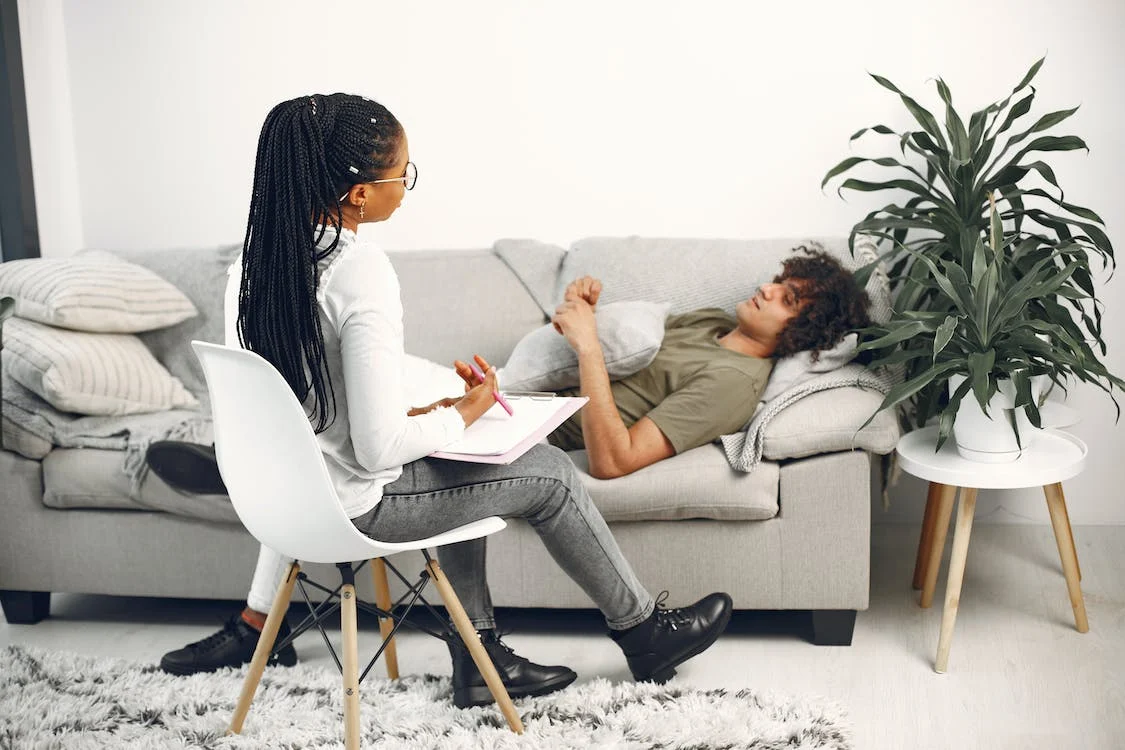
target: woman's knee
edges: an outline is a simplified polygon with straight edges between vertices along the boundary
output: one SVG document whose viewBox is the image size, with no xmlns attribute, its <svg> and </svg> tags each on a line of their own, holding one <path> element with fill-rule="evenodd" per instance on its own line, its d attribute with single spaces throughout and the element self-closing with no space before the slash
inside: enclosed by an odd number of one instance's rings
<svg viewBox="0 0 1125 750">
<path fill-rule="evenodd" d="M 537 444 L 530 449 L 524 457 L 529 459 L 526 469 L 538 476 L 557 480 L 569 486 L 580 484 L 578 471 L 570 457 L 562 450 L 554 446 L 543 444 Z"/>
</svg>

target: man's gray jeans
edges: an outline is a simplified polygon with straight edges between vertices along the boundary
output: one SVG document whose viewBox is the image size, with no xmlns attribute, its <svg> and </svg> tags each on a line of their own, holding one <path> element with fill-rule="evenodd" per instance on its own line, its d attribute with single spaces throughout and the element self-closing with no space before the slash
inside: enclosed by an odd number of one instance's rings
<svg viewBox="0 0 1125 750">
<path fill-rule="evenodd" d="M 383 497 L 372 510 L 352 521 L 365 534 L 380 541 L 401 542 L 429 537 L 489 516 L 525 519 L 539 535 L 555 561 L 580 586 L 602 612 L 611 629 L 625 629 L 644 621 L 654 610 L 654 599 L 639 581 L 584 487 L 572 462 L 560 449 L 546 445 L 536 445 L 511 465 L 495 465 L 426 458 L 404 465 L 401 477 L 383 488 Z M 485 569 L 486 537 L 439 548 L 438 559 L 476 629 L 496 627 Z"/>
</svg>

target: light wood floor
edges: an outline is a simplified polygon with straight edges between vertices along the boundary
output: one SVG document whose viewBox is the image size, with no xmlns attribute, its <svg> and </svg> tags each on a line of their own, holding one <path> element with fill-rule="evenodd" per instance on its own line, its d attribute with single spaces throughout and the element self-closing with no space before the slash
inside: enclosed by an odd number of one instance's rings
<svg viewBox="0 0 1125 750">
<path fill-rule="evenodd" d="M 1075 527 L 1075 534 L 1090 625 L 1089 634 L 1076 633 L 1050 526 L 979 524 L 974 528 L 947 675 L 933 673 L 946 571 L 944 565 L 933 609 L 921 610 L 910 586 L 918 525 L 878 524 L 873 529 L 871 608 L 859 615 L 852 647 L 815 647 L 804 640 L 805 618 L 791 613 L 740 613 L 718 645 L 681 668 L 678 679 L 693 685 L 825 696 L 847 708 L 857 748 L 881 750 L 954 748 L 1092 750 L 1125 748 L 1125 527 Z M 34 626 L 10 626 L 0 621 L 0 647 L 12 643 L 154 662 L 166 651 L 208 634 L 237 607 L 237 603 L 56 595 L 51 619 Z M 520 652 L 542 663 L 568 663 L 585 681 L 599 675 L 615 680 L 629 679 L 623 658 L 604 633 L 596 612 L 556 613 L 541 610 L 527 614 L 506 613 L 504 625 L 516 631 L 506 639 Z M 400 641 L 399 660 L 403 672 L 449 673 L 444 645 L 426 636 L 407 634 Z M 332 665 L 321 639 L 310 634 L 297 643 L 302 661 Z M 377 642 L 377 626 L 361 619 L 361 654 Z"/>
</svg>

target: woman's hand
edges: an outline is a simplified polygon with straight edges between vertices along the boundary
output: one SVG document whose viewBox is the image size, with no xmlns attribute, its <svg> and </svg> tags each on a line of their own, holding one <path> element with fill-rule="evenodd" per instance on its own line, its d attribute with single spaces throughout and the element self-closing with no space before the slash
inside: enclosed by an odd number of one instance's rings
<svg viewBox="0 0 1125 750">
<path fill-rule="evenodd" d="M 482 368 L 484 375 L 484 381 L 478 384 L 467 387 L 465 396 L 457 401 L 454 405 L 461 415 L 467 428 L 471 425 L 493 406 L 496 402 L 494 394 L 498 389 L 498 384 L 495 369 L 491 367 Z M 473 381 L 477 380 L 465 363 L 458 361 L 454 365 L 460 374 L 463 366 L 468 372 Z M 478 362 L 484 362 L 482 358 L 476 357 Z M 462 375 L 468 385 L 469 379 Z"/>
<path fill-rule="evenodd" d="M 444 408 L 454 406 L 459 399 L 457 398 L 444 398 L 426 406 L 420 407 L 414 407 L 408 410 L 407 415 L 409 417 L 425 414 L 437 408 Z"/>
<path fill-rule="evenodd" d="M 470 365 L 460 360 L 454 360 L 454 368 L 456 372 L 465 382 L 465 392 L 476 386 L 479 382 Z M 491 366 L 481 355 L 474 355 L 473 359 L 482 373 L 487 373 Z"/>
</svg>

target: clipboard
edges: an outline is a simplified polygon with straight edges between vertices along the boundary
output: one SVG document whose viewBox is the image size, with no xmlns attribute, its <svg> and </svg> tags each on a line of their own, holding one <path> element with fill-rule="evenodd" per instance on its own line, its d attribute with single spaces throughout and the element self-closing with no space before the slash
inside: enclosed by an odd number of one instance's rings
<svg viewBox="0 0 1125 750">
<path fill-rule="evenodd" d="M 509 394 L 513 415 L 509 416 L 498 404 L 494 404 L 485 414 L 466 430 L 460 439 L 429 455 L 434 458 L 492 464 L 510 464 L 547 436 L 588 402 L 588 397 L 514 398 Z"/>
</svg>

